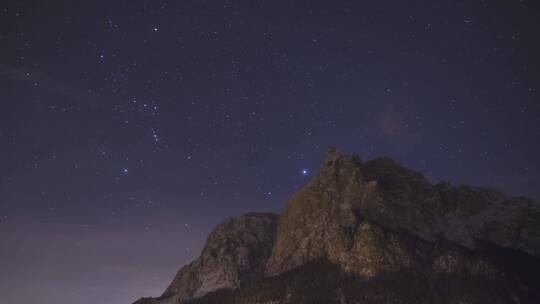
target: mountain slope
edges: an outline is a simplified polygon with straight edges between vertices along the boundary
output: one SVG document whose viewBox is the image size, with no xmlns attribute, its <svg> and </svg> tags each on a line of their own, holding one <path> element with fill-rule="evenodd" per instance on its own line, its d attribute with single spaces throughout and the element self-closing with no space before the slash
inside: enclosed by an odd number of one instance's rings
<svg viewBox="0 0 540 304">
<path fill-rule="evenodd" d="M 170 304 L 203 295 L 209 292 L 225 288 L 237 288 L 246 283 L 258 280 L 263 277 L 265 266 L 274 242 L 278 219 L 278 215 L 269 213 L 250 213 L 240 217 L 228 219 L 217 226 L 210 234 L 199 258 L 186 266 L 182 267 L 161 297 L 157 298 L 143 298 L 134 303 Z"/>
<path fill-rule="evenodd" d="M 245 255 L 260 257 L 253 267 L 243 267 L 233 263 L 222 263 L 220 258 L 209 264 L 201 263 L 209 253 L 206 247 L 199 260 L 183 268 L 162 297 L 158 299 L 143 299 L 139 303 L 385 303 L 540 303 L 540 210 L 537 204 L 526 198 L 506 196 L 493 190 L 464 186 L 453 187 L 447 183 L 431 184 L 419 173 L 401 166 L 389 158 L 381 158 L 363 163 L 358 157 L 343 155 L 331 148 L 327 153 L 321 171 L 292 197 L 280 218 L 276 233 L 277 218 L 268 221 L 265 229 L 258 229 L 256 246 L 242 246 L 253 253 Z M 212 248 L 230 248 L 224 252 L 232 252 L 251 232 L 232 234 L 222 242 L 213 242 Z M 206 274 L 222 273 L 224 267 L 230 272 L 244 275 L 216 281 Z"/>
<path fill-rule="evenodd" d="M 461 186 L 456 188 L 444 183 L 433 186 L 420 173 L 402 167 L 389 158 L 380 158 L 362 164 L 358 157 L 342 155 L 333 148 L 327 152 L 324 164 L 318 175 L 293 196 L 281 217 L 276 242 L 266 270 L 268 275 L 274 275 L 298 267 L 306 262 L 326 257 L 332 262 L 341 265 L 345 271 L 368 277 L 390 269 L 404 269 L 418 268 L 418 256 L 405 250 L 399 239 L 387 239 L 380 245 L 389 246 L 388 242 L 397 244 L 383 259 L 380 248 L 375 242 L 383 242 L 383 235 L 373 225 L 386 230 L 405 233 L 431 243 L 441 240 L 449 241 L 473 250 L 485 243 L 519 251 L 539 257 L 540 247 L 539 221 L 540 215 L 538 206 L 524 198 L 510 198 L 491 190 Z"/>
</svg>

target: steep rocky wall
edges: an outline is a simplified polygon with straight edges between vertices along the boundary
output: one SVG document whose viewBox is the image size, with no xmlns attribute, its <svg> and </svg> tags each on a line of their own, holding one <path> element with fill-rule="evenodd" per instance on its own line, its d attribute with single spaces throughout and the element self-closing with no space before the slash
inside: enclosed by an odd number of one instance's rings
<svg viewBox="0 0 540 304">
<path fill-rule="evenodd" d="M 227 288 L 236 288 L 247 282 L 252 282 L 262 278 L 268 258 L 274 243 L 279 215 L 268 213 L 250 213 L 240 217 L 229 219 L 218 225 L 210 234 L 199 258 L 190 264 L 183 267 L 177 274 L 162 296 L 158 298 L 144 298 L 135 303 L 142 304 L 176 304 L 180 301 L 200 296 L 212 291 Z"/>
<path fill-rule="evenodd" d="M 271 214 L 248 214 L 219 224 L 210 235 L 200 257 L 192 263 L 183 267 L 161 297 L 140 299 L 139 304 L 218 303 L 271 303 L 275 304 L 332 303 L 539 303 L 540 298 L 540 209 L 537 203 L 522 197 L 509 197 L 490 189 L 465 186 L 453 186 L 445 181 L 433 186 L 420 173 L 403 167 L 386 156 L 363 163 L 357 156 L 344 155 L 331 148 L 327 153 L 320 172 L 291 198 L 281 217 Z"/>
<path fill-rule="evenodd" d="M 539 257 L 539 247 L 540 242 L 538 224 L 540 220 L 538 205 L 524 198 L 511 198 L 492 190 L 462 186 L 453 187 L 446 183 L 432 185 L 418 172 L 402 167 L 389 158 L 380 158 L 364 163 L 354 156 L 343 155 L 331 148 L 327 153 L 323 166 L 318 174 L 296 194 L 291 199 L 281 217 L 276 242 L 266 270 L 267 275 L 274 275 L 285 272 L 307 262 L 325 258 L 342 266 L 347 271 L 365 276 L 374 276 L 389 269 L 413 268 L 417 270 L 421 268 L 418 255 L 406 250 L 394 237 L 386 238 L 379 230 L 404 233 L 431 244 L 444 240 L 474 250 L 483 242 L 533 255 Z M 385 250 L 376 243 L 386 246 L 394 246 Z"/>
</svg>

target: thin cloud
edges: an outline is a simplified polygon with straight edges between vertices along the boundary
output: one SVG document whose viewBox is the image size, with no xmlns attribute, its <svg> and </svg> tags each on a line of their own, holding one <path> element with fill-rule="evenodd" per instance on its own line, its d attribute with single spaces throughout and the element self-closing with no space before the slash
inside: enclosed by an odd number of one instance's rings
<svg viewBox="0 0 540 304">
<path fill-rule="evenodd" d="M 413 146 L 417 141 L 417 137 L 412 131 L 405 118 L 403 114 L 396 110 L 394 106 L 390 106 L 385 108 L 380 115 L 379 122 L 379 126 L 386 139 L 387 139 L 394 144 L 402 146 Z"/>
<path fill-rule="evenodd" d="M 34 72 L 26 72 L 22 69 L 0 64 L 0 75 L 4 76 L 10 79 L 38 85 L 38 86 L 58 95 L 87 103 L 92 103 L 95 98 L 84 92 L 76 89 L 50 77 Z"/>
<path fill-rule="evenodd" d="M 104 114 L 104 109 L 100 108 L 100 105 L 104 104 L 114 104 L 119 101 L 106 96 L 98 96 L 89 92 L 76 88 L 64 82 L 58 80 L 47 75 L 36 72 L 28 72 L 21 68 L 18 68 L 0 63 L 0 77 L 4 77 L 8 79 L 27 83 L 38 87 L 51 93 L 69 100 L 77 102 L 79 105 L 84 106 L 86 110 L 100 116 Z"/>
</svg>

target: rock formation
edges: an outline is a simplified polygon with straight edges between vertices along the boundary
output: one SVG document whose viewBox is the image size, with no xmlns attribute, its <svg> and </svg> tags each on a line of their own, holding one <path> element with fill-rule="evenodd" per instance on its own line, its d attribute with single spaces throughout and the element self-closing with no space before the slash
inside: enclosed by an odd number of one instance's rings
<svg viewBox="0 0 540 304">
<path fill-rule="evenodd" d="M 170 304 L 175 304 L 185 300 L 203 295 L 209 292 L 221 289 L 235 289 L 248 282 L 252 282 L 262 278 L 265 270 L 266 263 L 273 247 L 278 220 L 278 215 L 269 213 L 250 213 L 240 217 L 228 219 L 217 226 L 210 234 L 199 258 L 193 262 L 181 268 L 162 296 L 158 298 L 143 298 L 135 303 Z"/>
<path fill-rule="evenodd" d="M 419 173 L 401 166 L 386 156 L 363 163 L 358 157 L 343 155 L 331 148 L 327 153 L 321 171 L 292 197 L 280 218 L 276 234 L 277 217 L 269 215 L 248 215 L 220 224 L 211 235 L 199 259 L 181 270 L 160 299 L 142 299 L 140 303 L 427 303 L 540 303 L 540 207 L 531 200 L 521 197 L 509 197 L 490 189 L 462 186 L 453 187 L 445 181 L 433 186 Z"/>
<path fill-rule="evenodd" d="M 432 185 L 419 173 L 402 167 L 389 158 L 380 158 L 362 164 L 358 157 L 344 156 L 331 148 L 327 153 L 322 170 L 290 200 L 281 218 L 276 242 L 266 271 L 268 275 L 278 274 L 322 257 L 343 266 L 345 270 L 355 272 L 360 275 L 375 275 L 387 267 L 404 267 L 411 266 L 412 261 L 404 262 L 405 252 L 397 252 L 399 260 L 371 265 L 369 261 L 379 260 L 369 255 L 382 253 L 377 251 L 367 252 L 373 242 L 382 240 L 382 231 L 401 232 L 430 243 L 445 240 L 473 250 L 485 243 L 520 251 L 540 258 L 540 215 L 538 206 L 526 198 L 510 198 L 491 190 L 463 186 L 453 187 L 446 183 Z M 416 258 L 410 255 L 407 260 Z M 399 245 L 396 250 L 402 249 Z"/>
</svg>

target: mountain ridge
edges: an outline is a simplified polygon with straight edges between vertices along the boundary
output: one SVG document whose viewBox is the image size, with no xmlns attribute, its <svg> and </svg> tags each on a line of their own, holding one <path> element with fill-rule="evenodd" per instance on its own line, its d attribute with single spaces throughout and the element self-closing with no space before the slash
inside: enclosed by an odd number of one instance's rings
<svg viewBox="0 0 540 304">
<path fill-rule="evenodd" d="M 381 286 L 382 293 L 361 301 L 368 303 L 410 303 L 398 296 L 382 301 L 376 300 L 398 290 L 393 286 L 416 282 L 425 289 L 417 292 L 425 296 L 425 303 L 486 303 L 493 300 L 483 293 L 482 288 L 508 286 L 500 296 L 508 304 L 516 299 L 520 304 L 539 297 L 533 289 L 540 286 L 539 279 L 519 263 L 505 263 L 501 256 L 529 261 L 533 269 L 538 269 L 540 253 L 540 208 L 532 200 L 521 197 L 509 197 L 499 192 L 484 188 L 464 186 L 452 186 L 444 181 L 433 186 L 418 172 L 401 166 L 389 157 L 378 158 L 364 163 L 357 156 L 345 155 L 332 148 L 327 151 L 321 170 L 291 198 L 278 220 L 277 215 L 261 217 L 250 225 L 244 224 L 252 217 L 248 215 L 231 220 L 235 228 L 218 233 L 222 242 L 214 242 L 211 233 L 201 257 L 211 248 L 226 247 L 236 243 L 248 251 L 242 253 L 230 248 L 217 255 L 217 261 L 243 260 L 257 252 L 256 266 L 247 270 L 232 262 L 226 272 L 239 273 L 241 268 L 252 275 L 230 276 L 219 284 L 197 264 L 200 258 L 180 271 L 161 298 L 138 300 L 138 304 L 168 304 L 202 300 L 221 290 L 236 290 L 240 295 L 244 286 L 260 281 L 262 285 L 272 277 L 291 277 L 290 273 L 320 263 L 328 263 L 340 271 L 330 271 L 338 282 L 363 281 L 349 293 L 333 294 L 343 303 L 355 303 L 355 291 L 382 278 L 409 277 L 403 281 L 394 281 L 387 287 Z M 263 303 L 303 303 L 290 300 L 302 292 L 291 290 L 290 294 Z M 467 281 L 485 281 L 485 287 L 473 289 L 453 279 L 456 275 Z M 442 298 L 447 279 L 456 291 Z M 209 273 L 219 273 L 224 266 L 217 263 Z M 248 303 L 237 297 L 229 303 Z M 256 239 L 250 237 L 255 230 Z M 369 295 L 367 290 L 361 297 Z"/>
</svg>

